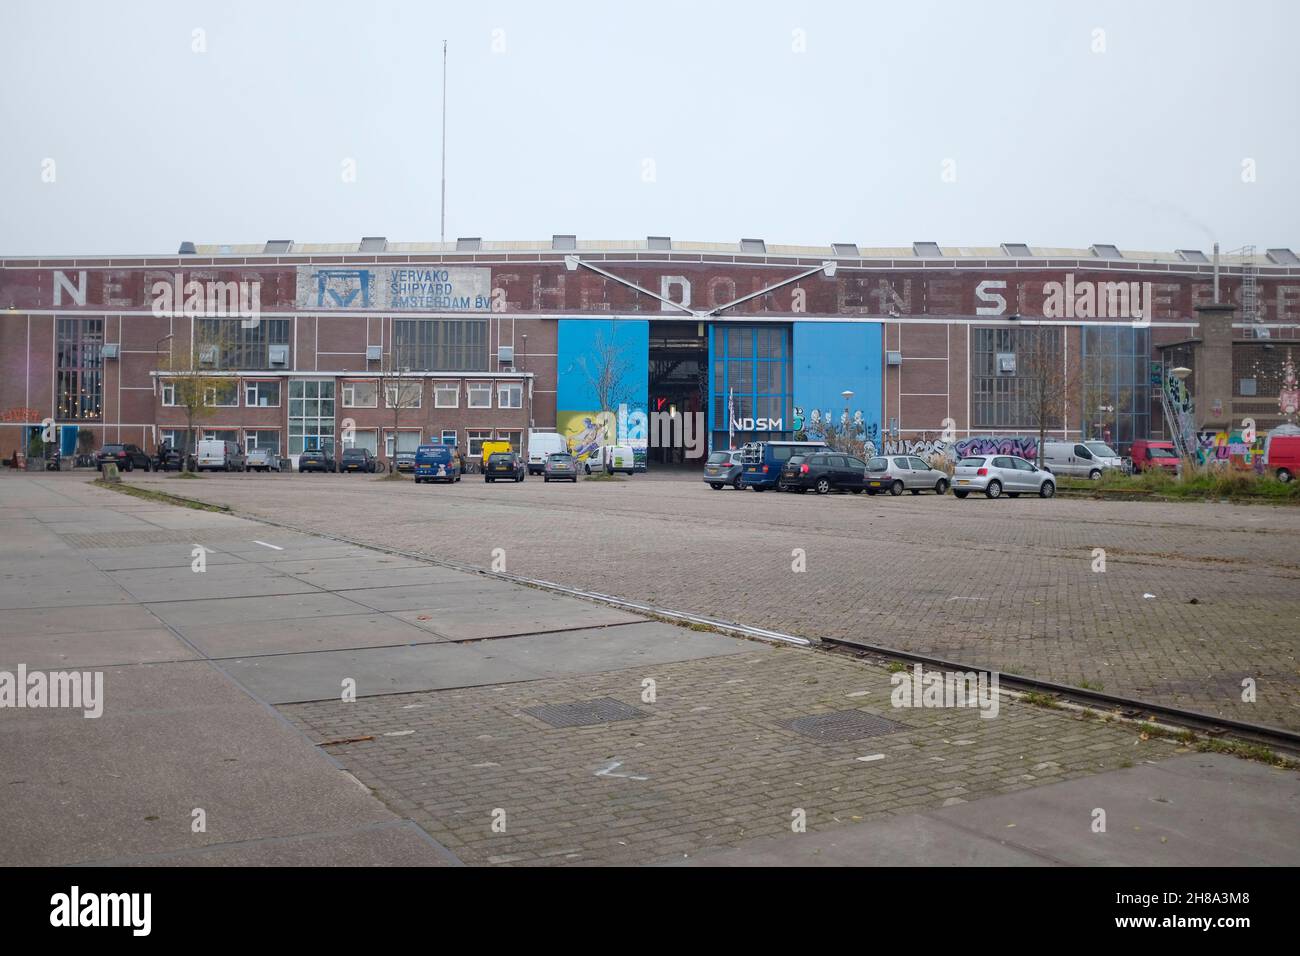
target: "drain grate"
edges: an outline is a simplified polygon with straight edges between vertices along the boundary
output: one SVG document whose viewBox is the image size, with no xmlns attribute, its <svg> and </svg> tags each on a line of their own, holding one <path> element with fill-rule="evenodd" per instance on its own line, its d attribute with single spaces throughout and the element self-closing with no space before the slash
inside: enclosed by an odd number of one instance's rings
<svg viewBox="0 0 1300 956">
<path fill-rule="evenodd" d="M 802 717 L 787 722 L 782 725 L 804 736 L 825 742 L 842 742 L 892 734 L 909 729 L 906 725 L 859 710 L 848 710 Z"/>
<path fill-rule="evenodd" d="M 530 708 L 525 708 L 524 712 L 555 727 L 567 727 L 590 726 L 646 717 L 645 713 L 614 699 L 606 697 L 592 700 L 560 704 L 548 704 Z"/>
</svg>

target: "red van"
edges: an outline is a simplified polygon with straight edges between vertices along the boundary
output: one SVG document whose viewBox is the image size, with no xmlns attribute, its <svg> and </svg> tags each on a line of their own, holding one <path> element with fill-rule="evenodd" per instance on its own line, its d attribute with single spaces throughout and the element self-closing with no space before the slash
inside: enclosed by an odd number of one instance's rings
<svg viewBox="0 0 1300 956">
<path fill-rule="evenodd" d="M 1178 469 L 1180 462 L 1172 442 L 1139 439 L 1134 441 L 1131 447 L 1131 455 L 1134 473 L 1138 473 L 1149 470 L 1164 469 L 1172 473 Z"/>
<path fill-rule="evenodd" d="M 1273 474 L 1281 481 L 1291 481 L 1300 471 L 1300 435 L 1269 435 L 1266 443 L 1265 458 L 1265 468 L 1268 473 Z"/>
</svg>

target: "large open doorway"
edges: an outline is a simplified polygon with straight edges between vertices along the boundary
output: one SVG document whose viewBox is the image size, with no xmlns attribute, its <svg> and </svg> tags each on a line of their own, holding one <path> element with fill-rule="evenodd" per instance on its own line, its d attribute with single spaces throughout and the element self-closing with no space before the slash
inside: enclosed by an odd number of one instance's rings
<svg viewBox="0 0 1300 956">
<path fill-rule="evenodd" d="M 650 322 L 649 347 L 648 413 L 704 414 L 708 383 L 708 346 L 704 322 L 689 321 L 685 322 Z M 651 448 L 647 450 L 647 462 L 653 466 L 667 467 L 702 468 L 705 456 L 687 460 L 685 448 Z"/>
</svg>

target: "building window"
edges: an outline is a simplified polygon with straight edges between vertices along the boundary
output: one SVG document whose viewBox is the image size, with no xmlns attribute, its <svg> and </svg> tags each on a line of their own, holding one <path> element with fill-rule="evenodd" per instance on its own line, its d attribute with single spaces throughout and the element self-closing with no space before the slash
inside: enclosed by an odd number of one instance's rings
<svg viewBox="0 0 1300 956">
<path fill-rule="evenodd" d="M 974 329 L 971 375 L 973 427 L 1036 430 L 1039 426 L 1037 410 L 1045 411 L 1049 420 L 1042 423 L 1049 431 L 1064 428 L 1063 413 L 1065 401 L 1055 400 L 1035 403 L 1034 396 L 1041 390 L 1046 394 L 1056 392 L 1064 395 L 1066 390 L 1062 336 L 1060 328 L 1044 327 L 1029 328 Z M 1008 374 L 1000 368 L 998 356 L 1015 355 L 1014 373 Z M 1075 400 L 1066 395 L 1071 406 Z"/>
<path fill-rule="evenodd" d="M 729 412 L 737 421 L 735 440 L 737 447 L 747 441 L 777 438 L 790 433 L 791 412 L 790 329 L 784 326 L 767 327 L 717 326 L 712 349 L 714 362 L 711 380 L 713 429 L 724 436 L 729 428 Z M 750 431 L 744 428 L 753 418 L 781 423 L 771 430 Z"/>
<path fill-rule="evenodd" d="M 436 383 L 434 387 L 435 403 L 435 408 L 458 408 L 459 383 Z"/>
<path fill-rule="evenodd" d="M 493 432 L 489 429 L 471 429 L 467 431 L 468 453 L 469 457 L 481 457 L 483 442 L 492 440 Z"/>
<path fill-rule="evenodd" d="M 385 408 L 421 408 L 421 394 L 422 390 L 420 381 L 398 381 L 386 383 L 384 388 L 385 398 Z"/>
<path fill-rule="evenodd" d="M 238 445 L 239 433 L 237 429 L 203 429 L 203 436 L 205 440 L 213 440 L 228 441 Z"/>
<path fill-rule="evenodd" d="M 456 429 L 444 429 L 441 433 L 441 443 L 454 446 L 458 445 Z"/>
<path fill-rule="evenodd" d="M 1129 326 L 1085 327 L 1082 331 L 1082 352 L 1080 360 L 1080 394 L 1078 412 L 1082 434 L 1086 438 L 1104 441 L 1122 454 L 1127 454 L 1134 440 L 1150 438 L 1152 393 L 1151 388 L 1150 331 Z"/>
<path fill-rule="evenodd" d="M 378 451 L 377 438 L 377 431 L 373 429 L 356 429 L 349 435 L 344 435 L 342 443 L 344 448 L 358 448 L 367 450 L 373 455 L 377 455 Z"/>
<path fill-rule="evenodd" d="M 238 407 L 238 389 L 235 382 L 226 382 L 204 388 L 204 405 L 212 407 Z"/>
<path fill-rule="evenodd" d="M 352 381 L 342 383 L 342 399 L 344 408 L 376 408 L 378 404 L 378 385 L 373 381 Z"/>
<path fill-rule="evenodd" d="M 57 415 L 58 420 L 97 420 L 101 419 L 103 361 L 101 352 L 103 343 L 103 319 L 58 318 L 56 331 Z"/>
<path fill-rule="evenodd" d="M 515 409 L 522 408 L 522 385 L 517 383 L 503 383 L 498 385 L 498 407 L 504 409 Z"/>
<path fill-rule="evenodd" d="M 333 451 L 335 444 L 335 383 L 331 380 L 295 380 L 289 382 L 289 455 L 299 455 L 305 450 Z"/>
<path fill-rule="evenodd" d="M 158 436 L 159 445 L 166 445 L 173 448 L 178 448 L 182 442 L 185 431 L 177 429 L 165 429 L 159 431 Z"/>
<path fill-rule="evenodd" d="M 176 388 L 174 383 L 168 382 L 163 382 L 161 386 L 161 401 L 163 406 L 176 406 Z"/>
<path fill-rule="evenodd" d="M 253 430 L 245 432 L 245 444 L 246 450 L 261 449 L 270 450 L 278 455 L 280 451 L 280 432 L 276 430 Z"/>
<path fill-rule="evenodd" d="M 471 382 L 467 384 L 468 402 L 468 408 L 491 408 L 492 384 L 485 382 Z"/>
<path fill-rule="evenodd" d="M 413 453 L 417 451 L 421 437 L 421 432 L 417 430 L 399 430 L 397 434 L 396 449 L 394 449 L 394 435 L 392 430 L 385 430 L 385 455 L 391 461 L 397 453 Z"/>
<path fill-rule="evenodd" d="M 393 322 L 394 363 L 422 371 L 488 371 L 488 321 L 484 319 L 420 319 L 416 320 L 397 320 Z"/>
<path fill-rule="evenodd" d="M 250 407 L 280 407 L 280 383 L 276 381 L 251 381 L 245 383 L 245 406 Z"/>
<path fill-rule="evenodd" d="M 243 319 L 211 318 L 196 318 L 195 323 L 195 342 L 202 347 L 216 346 L 218 350 L 215 364 L 222 368 L 237 369 L 271 369 L 270 345 L 289 346 L 292 320 L 260 318 L 253 326 L 245 326 Z"/>
<path fill-rule="evenodd" d="M 497 440 L 508 441 L 513 451 L 520 453 L 524 452 L 522 443 L 523 435 L 521 430 L 497 430 Z"/>
</svg>

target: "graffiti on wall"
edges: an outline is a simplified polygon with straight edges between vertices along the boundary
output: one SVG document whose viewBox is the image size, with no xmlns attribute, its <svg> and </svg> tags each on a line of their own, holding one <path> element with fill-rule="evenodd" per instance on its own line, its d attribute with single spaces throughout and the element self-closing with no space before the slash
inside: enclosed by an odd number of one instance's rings
<svg viewBox="0 0 1300 956">
<path fill-rule="evenodd" d="M 1256 471 L 1262 473 L 1264 469 L 1264 445 L 1263 436 L 1257 436 L 1253 443 L 1246 443 L 1240 430 L 1229 432 L 1202 431 L 1197 433 L 1197 458 L 1200 463 Z"/>
<path fill-rule="evenodd" d="M 970 455 L 1015 455 L 1034 462 L 1038 452 L 1038 440 L 1033 437 L 974 436 L 950 443 L 937 439 L 891 439 L 884 442 L 884 454 L 916 456 L 928 460 L 937 456 L 955 460 Z"/>
</svg>

